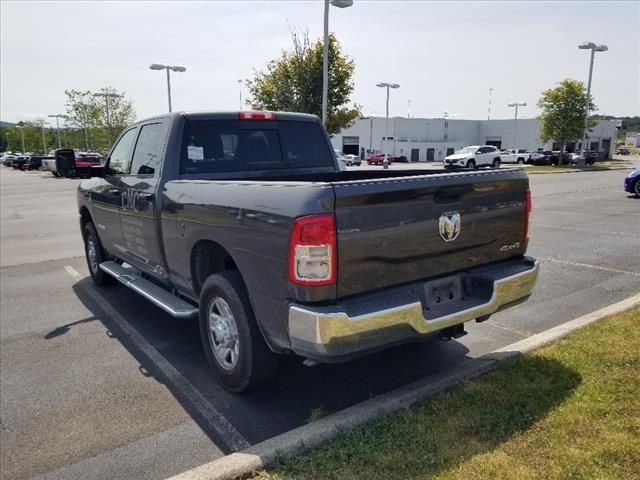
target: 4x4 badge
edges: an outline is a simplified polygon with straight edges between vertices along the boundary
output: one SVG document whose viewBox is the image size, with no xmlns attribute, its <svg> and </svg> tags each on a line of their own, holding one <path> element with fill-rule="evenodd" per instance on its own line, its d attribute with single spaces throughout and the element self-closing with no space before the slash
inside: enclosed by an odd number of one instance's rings
<svg viewBox="0 0 640 480">
<path fill-rule="evenodd" d="M 460 232 L 461 228 L 461 217 L 459 213 L 455 212 L 449 212 L 441 215 L 439 219 L 439 232 L 441 237 L 445 242 L 449 242 L 455 240 L 458 236 Z"/>
</svg>

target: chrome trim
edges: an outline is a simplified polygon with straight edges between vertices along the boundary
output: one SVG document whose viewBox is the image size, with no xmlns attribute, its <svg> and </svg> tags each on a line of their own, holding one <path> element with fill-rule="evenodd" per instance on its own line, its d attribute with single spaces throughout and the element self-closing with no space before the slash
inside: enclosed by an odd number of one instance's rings
<svg viewBox="0 0 640 480">
<path fill-rule="evenodd" d="M 107 261 L 99 264 L 100 269 L 117 279 L 117 280 L 172 316 L 176 318 L 184 319 L 197 317 L 199 313 L 198 308 L 188 303 L 159 286 L 147 280 L 116 263 L 111 261 Z"/>
<path fill-rule="evenodd" d="M 540 263 L 536 259 L 529 270 L 494 281 L 491 298 L 483 304 L 475 305 L 447 315 L 430 318 L 419 300 L 391 308 L 371 312 L 351 317 L 338 305 L 312 308 L 294 304 L 289 307 L 288 323 L 290 340 L 294 352 L 303 356 L 330 359 L 334 357 L 347 356 L 438 331 L 445 328 L 494 313 L 502 307 L 527 297 L 531 293 L 537 278 Z"/>
</svg>

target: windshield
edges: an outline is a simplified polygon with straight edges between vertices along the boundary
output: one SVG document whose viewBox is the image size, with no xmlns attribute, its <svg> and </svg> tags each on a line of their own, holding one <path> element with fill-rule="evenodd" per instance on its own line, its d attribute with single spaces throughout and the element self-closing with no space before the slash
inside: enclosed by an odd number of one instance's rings
<svg viewBox="0 0 640 480">
<path fill-rule="evenodd" d="M 477 147 L 473 146 L 468 146 L 470 147 L 465 147 L 456 151 L 455 154 L 464 154 L 473 153 L 476 151 Z"/>
</svg>

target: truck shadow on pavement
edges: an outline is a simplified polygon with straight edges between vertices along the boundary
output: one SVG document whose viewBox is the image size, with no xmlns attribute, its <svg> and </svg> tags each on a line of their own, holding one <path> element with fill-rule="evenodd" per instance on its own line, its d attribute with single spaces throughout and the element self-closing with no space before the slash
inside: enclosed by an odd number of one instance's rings
<svg viewBox="0 0 640 480">
<path fill-rule="evenodd" d="M 216 384 L 210 373 L 201 345 L 197 320 L 175 320 L 133 292 L 120 285 L 104 288 L 96 287 L 87 276 L 73 286 L 74 293 L 87 309 L 106 327 L 108 336 L 119 341 L 138 362 L 140 372 L 164 384 L 209 437 L 220 449 L 228 453 L 234 450 L 213 429 L 183 390 L 169 382 L 167 376 L 93 299 L 89 292 L 100 296 L 197 390 L 251 445 L 315 420 L 321 416 L 335 412 L 416 381 L 436 381 L 463 362 L 469 362 L 468 349 L 456 341 L 444 342 L 434 339 L 420 343 L 408 344 L 370 355 L 346 363 L 311 367 L 303 367 L 301 359 L 293 356 L 283 356 L 279 373 L 272 383 L 263 389 L 243 395 L 232 394 Z M 73 328 L 72 324 L 54 330 L 59 330 Z"/>
</svg>

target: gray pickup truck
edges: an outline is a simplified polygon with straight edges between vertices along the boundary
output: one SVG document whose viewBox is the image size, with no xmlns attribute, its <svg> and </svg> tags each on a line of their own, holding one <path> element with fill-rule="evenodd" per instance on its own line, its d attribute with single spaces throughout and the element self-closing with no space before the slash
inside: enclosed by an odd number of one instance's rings
<svg viewBox="0 0 640 480">
<path fill-rule="evenodd" d="M 517 304 L 529 297 L 538 273 L 538 261 L 526 255 L 531 204 L 527 175 L 519 168 L 458 173 L 409 170 L 374 170 L 340 171 L 326 131 L 315 116 L 289 113 L 238 112 L 230 113 L 173 113 L 141 121 L 124 130 L 108 155 L 103 176 L 82 181 L 78 189 L 78 205 L 88 267 L 93 280 L 101 285 L 118 280 L 176 318 L 198 318 L 206 358 L 220 384 L 237 393 L 265 384 L 275 373 L 279 354 L 296 354 L 310 363 L 344 361 L 366 353 L 437 334 L 449 339 L 464 335 L 464 321 L 483 321 L 498 310 Z"/>
</svg>

